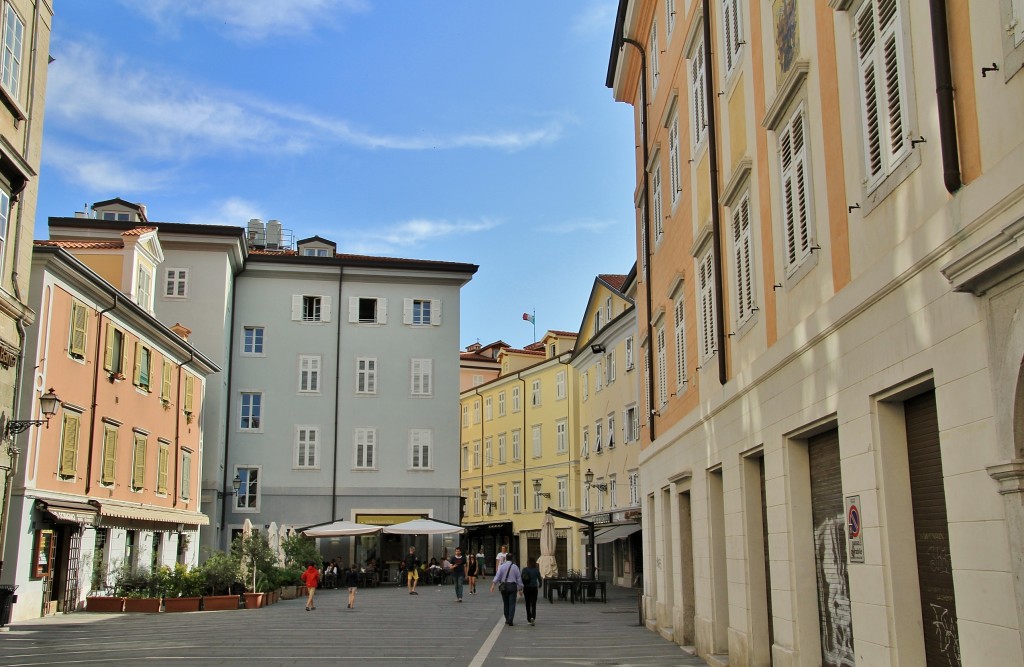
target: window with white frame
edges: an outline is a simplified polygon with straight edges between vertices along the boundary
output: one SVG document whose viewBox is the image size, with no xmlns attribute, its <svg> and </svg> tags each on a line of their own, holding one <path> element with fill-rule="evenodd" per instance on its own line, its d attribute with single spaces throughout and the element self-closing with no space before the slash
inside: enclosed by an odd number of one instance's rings
<svg viewBox="0 0 1024 667">
<path fill-rule="evenodd" d="M 607 439 L 607 448 L 610 449 L 614 447 L 614 442 L 616 430 L 615 429 L 615 413 L 609 413 L 607 417 L 607 427 L 606 431 Z"/>
<path fill-rule="evenodd" d="M 153 276 L 151 270 L 147 267 L 140 263 L 137 268 L 136 299 L 136 303 L 148 311 L 152 311 L 153 303 L 153 296 L 152 292 L 153 288 Z"/>
<path fill-rule="evenodd" d="M 262 429 L 263 396 L 262 392 L 241 392 L 240 397 L 240 414 L 239 430 L 246 431 L 258 431 Z"/>
<path fill-rule="evenodd" d="M 581 395 L 582 401 L 586 401 L 589 396 L 589 371 L 585 371 L 581 376 Z"/>
<path fill-rule="evenodd" d="M 507 434 L 503 432 L 497 436 L 497 460 L 499 464 L 504 464 L 507 460 Z"/>
<path fill-rule="evenodd" d="M 481 469 L 481 442 L 477 440 L 473 442 L 473 453 L 472 457 L 473 461 L 473 469 Z"/>
<path fill-rule="evenodd" d="M 513 512 L 517 513 L 521 512 L 523 508 L 522 501 L 522 487 L 521 482 L 512 482 Z"/>
<path fill-rule="evenodd" d="M 180 481 L 179 488 L 179 495 L 181 499 L 186 500 L 190 499 L 191 495 L 192 459 L 192 451 L 183 448 L 181 455 Z"/>
<path fill-rule="evenodd" d="M 10 211 L 10 194 L 0 186 L 0 269 L 3 265 L 4 250 L 6 246 L 6 240 L 8 236 L 8 231 Z"/>
<path fill-rule="evenodd" d="M 131 481 L 130 486 L 133 491 L 143 491 L 145 482 L 147 458 L 147 434 L 135 430 L 134 435 L 134 445 L 133 452 Z"/>
<path fill-rule="evenodd" d="M 472 413 L 472 420 L 474 424 L 479 424 L 481 420 L 481 407 L 480 400 L 474 400 L 473 404 Z"/>
<path fill-rule="evenodd" d="M 594 435 L 594 450 L 597 455 L 603 452 L 603 421 L 599 419 L 595 422 Z"/>
<path fill-rule="evenodd" d="M 656 93 L 660 76 L 657 22 L 655 19 L 652 24 L 649 36 L 647 51 L 649 64 L 648 69 L 651 74 L 651 98 Z"/>
<path fill-rule="evenodd" d="M 564 509 L 568 508 L 569 501 L 568 500 L 568 480 L 566 476 L 559 476 L 557 479 L 557 500 L 559 508 Z"/>
<path fill-rule="evenodd" d="M 722 0 L 723 8 L 722 26 L 724 39 L 723 46 L 726 77 L 730 74 L 738 63 L 741 49 L 744 42 L 741 9 L 739 0 Z"/>
<path fill-rule="evenodd" d="M 901 22 L 900 0 L 865 0 L 855 16 L 855 33 L 859 72 L 865 159 L 865 183 L 869 191 L 895 169 L 910 152 L 909 132 L 906 126 L 907 94 L 907 68 L 904 61 L 903 33 Z"/>
<path fill-rule="evenodd" d="M 561 400 L 565 399 L 567 395 L 566 388 L 566 373 L 563 369 L 556 374 L 556 400 Z"/>
<path fill-rule="evenodd" d="M 754 293 L 753 278 L 753 246 L 750 216 L 749 194 L 745 194 L 732 211 L 734 264 L 736 291 L 737 326 L 741 325 L 747 321 L 757 309 Z"/>
<path fill-rule="evenodd" d="M 655 237 L 654 241 L 656 248 L 660 243 L 664 233 L 662 198 L 662 187 L 661 168 L 658 164 L 654 169 L 651 176 L 652 198 L 652 214 Z"/>
<path fill-rule="evenodd" d="M 469 448 L 468 444 L 462 444 L 462 468 L 465 472 L 469 470 Z"/>
<path fill-rule="evenodd" d="M 617 507 L 617 475 L 613 473 L 608 476 L 609 503 L 609 507 L 613 509 Z"/>
<path fill-rule="evenodd" d="M 630 336 L 625 339 L 625 370 L 628 371 L 632 370 L 635 366 L 635 360 L 634 337 Z"/>
<path fill-rule="evenodd" d="M 508 512 L 507 505 L 507 484 L 503 483 L 498 485 L 498 505 L 497 509 L 499 513 L 504 514 Z"/>
<path fill-rule="evenodd" d="M 679 123 L 678 112 L 675 112 L 669 124 L 669 133 L 668 137 L 669 147 L 670 198 L 674 208 L 681 194 L 682 185 L 680 161 L 681 157 L 679 139 Z"/>
<path fill-rule="evenodd" d="M 600 486 L 606 486 L 603 478 L 598 478 L 596 484 L 598 485 L 597 494 L 597 511 L 602 513 L 605 509 L 605 493 L 600 490 Z"/>
<path fill-rule="evenodd" d="M 432 431 L 429 429 L 410 429 L 410 469 L 427 470 L 432 469 Z"/>
<path fill-rule="evenodd" d="M 605 355 L 604 361 L 605 381 L 606 385 L 611 385 L 615 381 L 616 375 L 615 353 L 613 349 Z"/>
<path fill-rule="evenodd" d="M 610 322 L 613 318 L 613 301 L 611 296 L 606 297 L 605 306 L 605 312 L 607 321 Z"/>
<path fill-rule="evenodd" d="M 512 461 L 517 461 L 521 460 L 522 456 L 521 430 L 516 429 L 511 432 L 511 453 Z"/>
<path fill-rule="evenodd" d="M 189 274 L 188 268 L 167 268 L 165 271 L 165 289 L 164 296 L 167 298 L 188 298 Z"/>
<path fill-rule="evenodd" d="M 403 303 L 403 323 L 409 325 L 418 326 L 441 325 L 441 301 L 439 300 L 406 298 Z"/>
<path fill-rule="evenodd" d="M 348 319 L 350 323 L 367 324 L 386 324 L 387 320 L 387 298 L 364 296 L 353 296 L 349 298 L 349 315 Z"/>
<path fill-rule="evenodd" d="M 502 391 L 498 395 L 497 408 L 498 406 L 498 416 L 502 417 L 506 415 L 506 392 Z"/>
<path fill-rule="evenodd" d="M 469 405 L 462 405 L 462 427 L 466 428 L 470 425 L 469 410 Z"/>
<path fill-rule="evenodd" d="M 676 15 L 675 4 L 675 0 L 666 0 L 665 4 L 666 18 L 666 31 L 667 35 L 671 35 L 674 28 Z"/>
<path fill-rule="evenodd" d="M 533 495 L 534 502 L 533 503 L 533 509 L 536 513 L 543 510 L 543 496 L 540 494 L 544 492 L 542 487 L 541 492 L 534 492 Z"/>
<path fill-rule="evenodd" d="M 582 509 L 585 514 L 589 514 L 591 510 L 590 489 L 585 487 L 581 497 L 582 499 Z"/>
<path fill-rule="evenodd" d="M 260 493 L 261 469 L 258 465 L 253 467 L 240 467 L 236 468 L 236 475 L 241 481 L 241 485 L 235 495 L 236 500 L 235 505 L 235 510 L 240 511 L 258 511 L 260 507 Z"/>
<path fill-rule="evenodd" d="M 541 380 L 533 380 L 531 387 L 531 406 L 536 407 L 541 406 Z"/>
<path fill-rule="evenodd" d="M 300 355 L 299 360 L 299 393 L 319 393 L 321 380 L 321 355 Z"/>
<path fill-rule="evenodd" d="M 659 408 L 665 406 L 668 400 L 667 377 L 667 356 L 664 326 L 659 326 L 656 333 L 657 374 L 657 380 L 658 402 Z"/>
<path fill-rule="evenodd" d="M 624 443 L 636 441 L 639 439 L 639 424 L 638 411 L 636 406 L 630 406 L 624 410 Z"/>
<path fill-rule="evenodd" d="M 680 393 L 686 384 L 688 379 L 686 367 L 686 339 L 685 306 L 682 293 L 675 300 L 673 312 L 674 318 L 675 357 L 676 365 L 676 385 L 677 393 Z"/>
<path fill-rule="evenodd" d="M 556 452 L 560 454 L 566 453 L 568 449 L 567 419 L 561 419 L 556 422 Z"/>
<path fill-rule="evenodd" d="M 596 311 L 594 317 L 594 334 L 595 336 L 600 332 L 602 324 L 602 315 L 600 311 Z"/>
<path fill-rule="evenodd" d="M 373 358 L 356 358 L 356 385 L 355 390 L 356 394 L 377 394 L 377 359 Z"/>
<path fill-rule="evenodd" d="M 485 466 L 490 467 L 494 465 L 493 450 L 493 436 L 486 436 L 484 439 L 484 448 L 483 452 Z"/>
<path fill-rule="evenodd" d="M 519 387 L 513 387 L 511 392 L 512 408 L 512 412 L 515 413 L 519 412 L 521 408 L 521 393 Z"/>
<path fill-rule="evenodd" d="M 474 515 L 481 515 L 481 492 L 479 487 L 475 487 L 473 490 L 473 511 Z"/>
<path fill-rule="evenodd" d="M 602 363 L 599 359 L 594 366 L 594 389 L 595 393 L 600 392 L 603 388 L 603 381 L 604 377 L 602 367 Z"/>
<path fill-rule="evenodd" d="M 804 109 L 801 105 L 782 128 L 777 133 L 781 167 L 780 180 L 782 191 L 782 217 L 784 241 L 784 256 L 787 275 L 791 275 L 811 253 L 813 238 L 811 223 L 811 204 L 807 149 L 805 141 L 805 128 Z"/>
<path fill-rule="evenodd" d="M 243 340 L 242 355 L 264 356 L 264 344 L 265 328 L 262 326 L 243 326 Z"/>
<path fill-rule="evenodd" d="M 353 468 L 359 470 L 372 470 L 376 469 L 376 451 L 377 431 L 373 428 L 360 427 L 355 429 L 354 434 Z"/>
<path fill-rule="evenodd" d="M 1011 45 L 1015 48 L 1024 43 L 1024 0 L 1008 0 L 1009 20 L 1005 27 L 1006 32 L 1009 36 Z"/>
<path fill-rule="evenodd" d="M 332 296 L 320 295 L 292 295 L 292 304 L 291 317 L 292 321 L 308 323 L 330 322 L 332 318 Z"/>
<path fill-rule="evenodd" d="M 542 425 L 534 425 L 531 430 L 532 442 L 532 456 L 535 458 L 539 458 L 543 455 L 542 442 Z"/>
<path fill-rule="evenodd" d="M 646 276 L 649 252 L 648 245 L 648 232 L 649 226 L 646 214 L 647 210 L 646 201 L 642 201 L 640 205 L 640 250 L 641 274 Z"/>
<path fill-rule="evenodd" d="M 589 458 L 589 426 L 584 426 L 581 430 L 581 448 L 580 452 L 581 458 Z"/>
<path fill-rule="evenodd" d="M 314 469 L 319 468 L 319 427 L 299 425 L 296 429 L 295 454 L 294 467 L 298 469 Z"/>
<path fill-rule="evenodd" d="M 2 79 L 0 82 L 15 100 L 19 100 L 20 90 L 20 79 L 22 66 L 24 34 L 24 23 L 10 2 L 4 2 L 4 19 Z"/>
<path fill-rule="evenodd" d="M 631 471 L 628 473 L 629 489 L 629 504 L 632 506 L 638 506 L 640 503 L 640 496 L 639 473 L 638 471 Z"/>
<path fill-rule="evenodd" d="M 410 395 L 415 396 L 424 397 L 432 395 L 432 359 L 415 358 L 411 359 L 410 370 L 411 379 L 410 390 Z"/>
<path fill-rule="evenodd" d="M 713 260 L 711 250 L 707 249 L 701 257 L 699 262 L 698 273 L 701 325 L 701 343 L 700 348 L 702 364 L 717 352 L 716 345 L 717 327 L 715 319 L 716 315 L 714 297 Z"/>
<path fill-rule="evenodd" d="M 484 398 L 484 417 L 485 421 L 491 421 L 493 418 L 493 398 L 489 396 Z"/>
<path fill-rule="evenodd" d="M 704 45 L 703 37 L 695 43 L 689 61 L 690 69 L 689 73 L 692 131 L 692 146 L 696 148 L 701 145 L 707 134 L 707 111 Z"/>
</svg>

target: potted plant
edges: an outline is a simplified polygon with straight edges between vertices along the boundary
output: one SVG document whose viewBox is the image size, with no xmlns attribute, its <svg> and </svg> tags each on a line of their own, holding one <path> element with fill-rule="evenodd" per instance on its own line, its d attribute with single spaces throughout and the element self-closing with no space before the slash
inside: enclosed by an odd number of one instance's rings
<svg viewBox="0 0 1024 667">
<path fill-rule="evenodd" d="M 236 538 L 232 545 L 232 555 L 236 557 L 246 571 L 244 581 L 246 588 L 244 595 L 247 609 L 256 609 L 266 604 L 266 594 L 270 589 L 269 579 L 276 565 L 276 557 L 269 545 L 266 536 L 261 533 L 254 532 L 247 535 L 243 535 Z"/>
<path fill-rule="evenodd" d="M 205 585 L 205 579 L 202 572 L 196 568 L 190 569 L 181 564 L 176 564 L 172 570 L 168 568 L 161 568 L 167 571 L 167 587 L 164 593 L 164 612 L 173 612 L 199 611 L 201 607 L 203 589 Z"/>
<path fill-rule="evenodd" d="M 282 579 L 283 584 L 282 599 L 292 599 L 296 597 L 304 597 L 307 592 L 306 588 L 302 583 L 301 577 L 307 562 L 312 562 L 319 567 L 322 563 L 322 558 L 316 547 L 315 539 L 308 538 L 296 532 L 285 538 L 281 543 L 282 549 L 285 555 L 285 567 L 288 575 Z"/>
<path fill-rule="evenodd" d="M 280 597 L 285 600 L 294 599 L 306 594 L 299 589 L 303 587 L 301 579 L 303 568 L 296 566 L 286 566 L 279 569 L 278 581 L 280 582 Z"/>
<path fill-rule="evenodd" d="M 119 596 L 108 596 L 94 595 L 90 594 L 86 599 L 86 611 L 104 613 L 123 612 L 125 599 Z"/>
<path fill-rule="evenodd" d="M 161 599 L 159 589 L 162 582 L 159 577 L 155 579 L 149 572 L 141 571 L 134 571 L 129 564 L 122 564 L 115 573 L 115 594 L 124 597 L 124 612 L 159 613 L 161 606 Z"/>
<path fill-rule="evenodd" d="M 207 611 L 235 609 L 239 609 L 239 594 L 232 592 L 233 587 L 239 585 L 239 562 L 231 555 L 221 552 L 214 552 L 201 567 L 204 585 L 203 609 Z"/>
</svg>

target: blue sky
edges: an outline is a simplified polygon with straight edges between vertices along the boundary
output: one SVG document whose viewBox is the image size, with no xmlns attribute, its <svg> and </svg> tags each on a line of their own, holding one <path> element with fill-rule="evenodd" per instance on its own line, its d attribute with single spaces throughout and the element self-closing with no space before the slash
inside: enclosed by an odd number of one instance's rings
<svg viewBox="0 0 1024 667">
<path fill-rule="evenodd" d="M 534 331 L 521 314 L 536 310 L 538 334 L 547 329 L 577 330 L 596 274 L 628 272 L 635 260 L 633 199 L 634 173 L 631 107 L 614 101 L 604 85 L 616 0 L 518 0 L 504 3 L 463 0 L 65 0 L 55 3 L 48 86 L 36 238 L 46 238 L 46 217 L 71 215 L 88 203 L 118 196 L 147 205 L 151 220 L 242 225 L 250 218 L 277 219 L 299 239 L 316 234 L 335 240 L 342 252 L 477 263 L 481 268 L 462 293 L 461 345 L 500 339 L 519 347 L 532 341 Z"/>
</svg>

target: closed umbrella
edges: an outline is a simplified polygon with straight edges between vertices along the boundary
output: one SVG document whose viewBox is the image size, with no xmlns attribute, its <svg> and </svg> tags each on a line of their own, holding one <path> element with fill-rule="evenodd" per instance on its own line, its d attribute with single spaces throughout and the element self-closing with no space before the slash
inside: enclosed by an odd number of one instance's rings
<svg viewBox="0 0 1024 667">
<path fill-rule="evenodd" d="M 553 516 L 546 513 L 541 527 L 540 540 L 540 544 L 541 554 L 537 563 L 542 577 L 547 578 L 555 578 L 558 574 L 558 569 L 556 560 L 554 556 L 556 547 L 556 536 Z"/>
<path fill-rule="evenodd" d="M 284 551 L 284 543 L 288 536 L 288 529 L 282 524 L 279 529 L 279 534 L 278 538 L 280 547 L 279 551 L 278 560 L 280 566 L 285 566 L 286 555 Z"/>
<path fill-rule="evenodd" d="M 281 558 L 281 548 L 280 537 L 277 524 L 273 521 L 269 524 L 268 531 L 268 544 L 277 561 L 280 562 Z"/>
<path fill-rule="evenodd" d="M 382 532 L 390 534 L 419 535 L 433 535 L 457 533 L 461 533 L 465 531 L 463 527 L 458 525 L 432 519 L 420 518 L 384 527 Z"/>
<path fill-rule="evenodd" d="M 253 529 L 253 525 L 250 519 L 246 518 L 244 521 L 242 530 L 243 544 L 251 536 Z M 246 561 L 243 554 L 241 561 L 240 571 L 243 581 L 246 581 L 248 577 L 248 569 Z M 255 579 L 255 571 L 253 574 Z"/>
</svg>

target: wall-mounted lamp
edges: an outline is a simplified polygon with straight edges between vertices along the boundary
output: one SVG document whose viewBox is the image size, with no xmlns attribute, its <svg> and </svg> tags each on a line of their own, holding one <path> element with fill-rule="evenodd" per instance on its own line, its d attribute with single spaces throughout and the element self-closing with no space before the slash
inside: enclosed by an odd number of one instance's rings
<svg viewBox="0 0 1024 667">
<path fill-rule="evenodd" d="M 489 514 L 492 510 L 496 508 L 498 504 L 496 501 L 488 501 L 489 494 L 485 491 L 481 491 L 481 496 L 483 511 L 485 514 Z"/>
<path fill-rule="evenodd" d="M 544 497 L 550 499 L 552 494 L 546 493 L 541 491 L 542 487 L 542 480 L 539 478 L 535 478 L 533 481 L 533 487 L 535 495 Z"/>
<path fill-rule="evenodd" d="M 45 418 L 40 420 L 8 420 L 4 428 L 4 433 L 6 437 L 10 437 L 22 433 L 33 426 L 39 426 L 44 424 L 48 427 L 49 419 L 57 413 L 62 402 L 56 394 L 52 387 L 46 393 L 39 397 L 40 409 Z"/>
<path fill-rule="evenodd" d="M 604 492 L 608 490 L 608 485 L 603 483 L 593 483 L 594 475 L 593 471 L 589 467 L 586 473 L 585 472 L 584 479 L 588 490 L 593 487 L 598 489 L 599 491 Z"/>
<path fill-rule="evenodd" d="M 594 354 L 600 354 L 605 353 L 606 349 L 604 345 L 599 343 L 595 343 L 590 346 L 591 350 Z"/>
<path fill-rule="evenodd" d="M 236 496 L 241 487 L 242 483 L 240 476 L 236 472 L 236 474 L 232 481 L 232 492 L 227 492 L 217 491 L 217 498 L 222 499 L 227 496 Z"/>
</svg>

